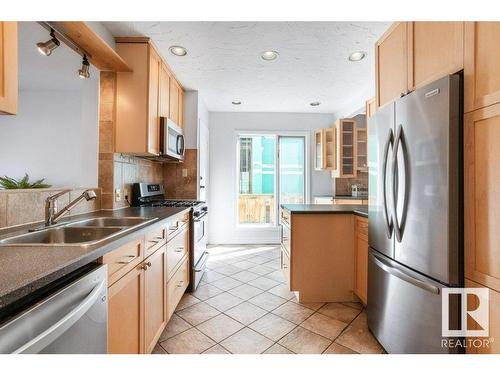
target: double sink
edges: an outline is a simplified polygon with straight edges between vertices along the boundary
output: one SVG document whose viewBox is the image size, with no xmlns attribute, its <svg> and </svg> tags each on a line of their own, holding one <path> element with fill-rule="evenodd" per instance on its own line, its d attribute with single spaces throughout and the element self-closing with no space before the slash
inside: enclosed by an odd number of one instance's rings
<svg viewBox="0 0 500 375">
<path fill-rule="evenodd" d="M 93 218 L 62 223 L 50 227 L 42 228 L 0 239 L 0 246 L 90 246 L 109 239 L 113 237 L 148 224 L 158 219 L 157 218 L 141 217 L 98 217 Z"/>
</svg>

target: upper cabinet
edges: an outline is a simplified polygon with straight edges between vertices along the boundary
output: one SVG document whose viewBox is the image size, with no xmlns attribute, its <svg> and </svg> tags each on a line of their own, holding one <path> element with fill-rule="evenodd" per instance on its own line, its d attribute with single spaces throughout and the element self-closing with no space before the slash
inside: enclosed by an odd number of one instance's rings
<svg viewBox="0 0 500 375">
<path fill-rule="evenodd" d="M 340 119 L 335 122 L 334 126 L 334 130 L 338 136 L 336 151 L 337 167 L 332 173 L 332 177 L 355 177 L 357 173 L 357 131 L 355 119 L 347 118 L 349 119 Z"/>
<path fill-rule="evenodd" d="M 326 128 L 324 129 L 319 129 L 314 132 L 315 146 L 315 170 L 332 170 L 336 169 L 337 162 L 336 159 L 336 129 L 332 128 Z"/>
<path fill-rule="evenodd" d="M 373 116 L 376 112 L 377 108 L 376 103 L 376 99 L 374 98 L 370 98 L 372 99 L 367 100 L 365 104 L 366 116 L 366 118 L 367 120 Z"/>
<path fill-rule="evenodd" d="M 500 75 L 498 69 L 500 57 L 500 22 L 465 22 L 465 37 L 464 44 L 465 48 L 464 67 L 464 102 L 465 112 L 488 106 L 500 102 Z"/>
<path fill-rule="evenodd" d="M 408 76 L 407 72 L 408 64 L 407 54 L 408 50 L 407 30 L 408 26 L 406 22 L 399 22 L 392 25 L 384 34 L 375 45 L 376 83 L 376 95 L 377 107 L 380 107 L 404 95 L 407 91 L 407 86 Z"/>
<path fill-rule="evenodd" d="M 144 156 L 158 156 L 160 152 L 160 117 L 168 117 L 178 124 L 182 118 L 179 114 L 179 109 L 183 107 L 183 96 L 178 93 L 183 90 L 148 38 L 116 38 L 116 50 L 132 69 L 132 72 L 117 72 L 117 90 L 115 140 L 115 152 Z"/>
<path fill-rule="evenodd" d="M 17 22 L 0 22 L 0 114 L 17 114 L 18 92 L 18 59 Z"/>
<path fill-rule="evenodd" d="M 169 118 L 173 120 L 179 127 L 183 128 L 183 104 L 184 92 L 182 88 L 179 84 L 175 79 L 170 79 L 170 105 Z"/>
<path fill-rule="evenodd" d="M 462 70 L 464 66 L 464 22 L 397 22 L 391 26 L 375 45 L 376 69 L 376 98 L 377 108 L 395 100 L 405 94 L 444 76 Z"/>
</svg>

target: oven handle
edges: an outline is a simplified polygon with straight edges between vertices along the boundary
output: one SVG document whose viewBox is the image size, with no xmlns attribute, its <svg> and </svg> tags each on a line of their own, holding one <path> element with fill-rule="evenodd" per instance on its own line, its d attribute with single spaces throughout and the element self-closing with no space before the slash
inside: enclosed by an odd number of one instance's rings
<svg viewBox="0 0 500 375">
<path fill-rule="evenodd" d="M 20 347 L 13 351 L 13 354 L 28 353 L 37 353 L 50 344 L 68 329 L 86 313 L 98 299 L 101 292 L 106 285 L 106 280 L 102 280 L 98 285 L 94 287 L 90 293 L 71 311 L 56 323 L 28 342 L 24 344 Z"/>
<path fill-rule="evenodd" d="M 210 253 L 206 252 L 202 255 L 201 259 L 198 262 L 199 265 L 200 263 L 204 265 L 206 262 L 206 258 L 208 258 L 209 254 Z M 195 273 L 204 272 L 205 268 L 204 267 L 198 268 L 194 268 L 193 266 L 193 270 Z"/>
<path fill-rule="evenodd" d="M 198 222 L 202 221 L 202 220 L 208 213 L 206 210 L 205 213 L 199 216 L 194 219 L 194 222 Z"/>
</svg>

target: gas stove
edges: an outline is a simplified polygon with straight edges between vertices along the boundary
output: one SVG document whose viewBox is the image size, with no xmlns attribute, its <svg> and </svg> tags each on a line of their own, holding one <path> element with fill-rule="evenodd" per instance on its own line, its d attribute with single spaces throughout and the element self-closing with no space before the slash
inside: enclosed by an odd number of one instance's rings
<svg viewBox="0 0 500 375">
<path fill-rule="evenodd" d="M 140 204 L 141 207 L 196 207 L 200 205 L 202 205 L 206 202 L 199 201 L 185 200 L 162 199 L 161 199 L 157 199 L 159 200 L 154 200 L 145 202 Z"/>
</svg>

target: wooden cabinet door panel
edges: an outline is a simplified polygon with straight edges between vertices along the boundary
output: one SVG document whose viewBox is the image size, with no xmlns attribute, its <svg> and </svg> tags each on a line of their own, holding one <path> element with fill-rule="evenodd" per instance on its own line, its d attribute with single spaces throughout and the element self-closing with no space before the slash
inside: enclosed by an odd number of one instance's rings
<svg viewBox="0 0 500 375">
<path fill-rule="evenodd" d="M 151 353 L 166 324 L 167 315 L 166 308 L 166 247 L 164 246 L 144 261 L 147 267 L 144 273 L 145 293 L 145 305 L 144 309 L 145 315 L 145 327 L 144 331 L 145 337 L 145 352 Z"/>
<path fill-rule="evenodd" d="M 367 304 L 368 270 L 368 236 L 367 232 L 368 224 L 368 220 L 357 216 L 355 219 L 356 246 L 355 251 L 355 271 L 354 290 L 357 295 L 365 305 Z"/>
<path fill-rule="evenodd" d="M 142 269 L 136 267 L 114 284 L 108 288 L 108 353 L 115 354 L 138 354 L 144 352 L 144 276 Z"/>
<path fill-rule="evenodd" d="M 500 22 L 466 22 L 465 27 L 464 54 L 464 102 L 465 112 L 467 112 L 493 104 L 500 102 L 500 76 L 498 69 L 500 58 Z"/>
<path fill-rule="evenodd" d="M 376 103 L 376 99 L 374 98 L 370 98 L 372 99 L 367 100 L 365 105 L 366 109 L 366 118 L 368 119 L 372 117 L 376 112 L 376 107 L 377 109 Z"/>
<path fill-rule="evenodd" d="M 396 22 L 379 40 L 375 46 L 376 80 L 376 91 L 377 107 L 380 107 L 395 100 L 403 94 L 407 92 L 407 83 L 408 79 L 407 74 L 407 22 Z"/>
<path fill-rule="evenodd" d="M 108 265 L 108 285 L 112 285 L 131 270 L 135 268 L 144 258 L 143 245 L 143 240 L 141 238 L 130 242 L 104 255 L 101 262 Z"/>
<path fill-rule="evenodd" d="M 463 69 L 464 53 L 464 22 L 408 22 L 408 87 L 411 90 L 432 82 L 448 74 L 454 73 Z"/>
<path fill-rule="evenodd" d="M 160 70 L 161 61 L 158 55 L 150 47 L 149 66 L 149 86 L 148 93 L 149 97 L 148 118 L 148 138 L 147 142 L 148 146 L 148 153 L 155 155 L 159 155 L 159 138 L 160 134 L 159 129 L 160 122 L 159 115 L 159 107 L 158 109 L 159 102 Z"/>
<path fill-rule="evenodd" d="M 166 267 L 167 271 L 167 280 L 173 276 L 175 270 L 183 258 L 188 254 L 189 246 L 189 241 L 188 230 L 184 230 L 172 239 L 167 243 L 167 263 Z"/>
<path fill-rule="evenodd" d="M 18 63 L 17 22 L 0 22 L 0 114 L 17 114 L 18 96 Z"/>
<path fill-rule="evenodd" d="M 162 117 L 169 117 L 170 92 L 170 76 L 168 72 L 167 67 L 162 63 L 160 67 L 159 78 L 160 81 L 159 86 L 159 115 Z"/>
<path fill-rule="evenodd" d="M 179 90 L 176 82 L 174 78 L 172 76 L 170 79 L 170 99 L 169 118 L 177 124 L 178 124 L 179 120 Z"/>
<path fill-rule="evenodd" d="M 291 265 L 289 253 L 288 254 L 283 246 L 281 249 L 281 265 L 280 267 L 282 271 L 289 289 L 292 290 L 291 281 Z"/>
<path fill-rule="evenodd" d="M 178 104 L 179 109 L 178 110 L 178 123 L 179 127 L 183 128 L 184 126 L 184 117 L 183 113 L 184 107 L 184 91 L 179 86 L 178 93 L 179 93 Z"/>
<path fill-rule="evenodd" d="M 171 317 L 184 293 L 189 283 L 189 260 L 187 256 L 185 258 L 180 266 L 172 277 L 167 284 L 167 321 Z"/>
<path fill-rule="evenodd" d="M 500 228 L 500 168 L 500 104 L 495 105 L 466 114 L 464 121 L 464 196 L 465 213 L 464 217 L 465 231 L 465 271 L 466 277 L 496 290 L 500 292 Z"/>
</svg>

